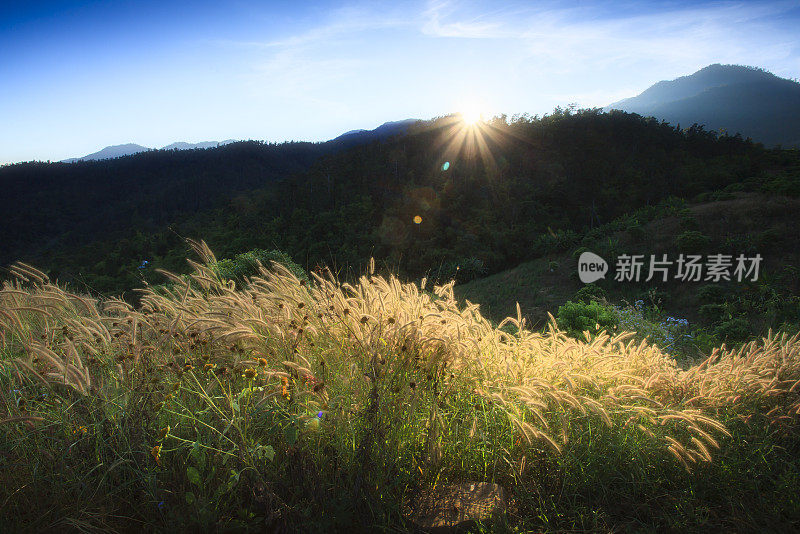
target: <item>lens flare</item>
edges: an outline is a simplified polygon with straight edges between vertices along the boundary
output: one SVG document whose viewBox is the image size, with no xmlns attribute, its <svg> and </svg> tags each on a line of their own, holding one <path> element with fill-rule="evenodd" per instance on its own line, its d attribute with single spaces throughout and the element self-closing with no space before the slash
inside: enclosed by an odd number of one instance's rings
<svg viewBox="0 0 800 534">
<path fill-rule="evenodd" d="M 461 113 L 461 118 L 465 125 L 469 126 L 473 126 L 480 122 L 482 117 L 479 109 L 473 107 L 465 109 Z"/>
</svg>

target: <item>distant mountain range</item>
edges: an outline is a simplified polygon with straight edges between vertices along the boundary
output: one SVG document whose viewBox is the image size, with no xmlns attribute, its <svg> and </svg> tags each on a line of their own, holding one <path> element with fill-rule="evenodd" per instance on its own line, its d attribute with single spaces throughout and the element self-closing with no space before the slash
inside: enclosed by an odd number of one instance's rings
<svg viewBox="0 0 800 534">
<path fill-rule="evenodd" d="M 717 132 L 725 132 L 730 135 L 740 134 L 768 146 L 800 147 L 800 83 L 779 77 L 765 70 L 751 67 L 715 64 L 704 68 L 691 75 L 668 81 L 660 81 L 637 96 L 616 102 L 606 107 L 607 111 L 615 109 L 646 116 L 651 116 L 685 128 L 697 123 Z"/>
<path fill-rule="evenodd" d="M 349 131 L 331 140 L 336 144 L 346 148 L 375 140 L 381 140 L 396 135 L 405 133 L 410 125 L 416 123 L 418 119 L 408 119 L 399 121 L 387 122 L 372 130 L 366 130 L 362 129 Z M 97 152 L 78 158 L 71 158 L 62 160 L 63 164 L 79 161 L 112 159 L 157 149 L 130 143 L 126 144 L 108 146 Z M 214 148 L 232 143 L 237 141 L 229 139 L 224 141 L 209 141 L 197 143 L 177 142 L 164 146 L 159 150 L 185 150 Z"/>
<path fill-rule="evenodd" d="M 361 144 L 375 140 L 381 140 L 386 139 L 395 135 L 405 134 L 411 125 L 420 121 L 417 119 L 406 119 L 404 120 L 387 122 L 372 130 L 367 130 L 361 129 L 349 131 L 333 139 L 333 142 L 343 143 L 352 145 Z"/>
<path fill-rule="evenodd" d="M 69 163 L 79 161 L 111 159 L 156 149 L 132 143 L 125 144 L 108 146 L 97 152 L 78 158 L 70 158 L 61 161 L 65 163 Z M 197 143 L 178 142 L 162 147 L 161 150 L 185 150 L 213 148 L 235 142 L 235 140 L 227 140 L 222 142 L 214 141 L 209 141 Z"/>
</svg>

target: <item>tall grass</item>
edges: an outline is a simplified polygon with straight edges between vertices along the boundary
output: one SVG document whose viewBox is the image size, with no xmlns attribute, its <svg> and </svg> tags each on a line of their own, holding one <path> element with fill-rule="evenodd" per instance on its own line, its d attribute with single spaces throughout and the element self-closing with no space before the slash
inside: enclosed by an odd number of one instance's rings
<svg viewBox="0 0 800 534">
<path fill-rule="evenodd" d="M 519 312 L 495 329 L 472 303 L 459 308 L 450 283 L 424 292 L 426 284 L 407 284 L 369 272 L 353 284 L 340 283 L 327 271 L 306 282 L 278 263 L 238 287 L 214 272 L 215 257 L 204 243 L 192 243 L 200 257 L 190 278 L 163 273 L 172 283 L 144 291 L 138 310 L 117 299 L 101 301 L 68 292 L 31 267 L 18 263 L 0 293 L 0 341 L 2 394 L 0 515 L 17 528 L 92 531 L 183 528 L 342 530 L 352 523 L 362 527 L 407 528 L 408 498 L 423 489 L 459 480 L 491 480 L 507 485 L 515 499 L 503 528 L 617 528 L 624 517 L 661 527 L 672 524 L 663 503 L 640 510 L 633 505 L 641 495 L 700 484 L 717 508 L 730 505 L 703 477 L 712 472 L 739 481 L 743 494 L 756 492 L 729 467 L 756 449 L 791 444 L 800 406 L 800 344 L 797 337 L 769 337 L 732 352 L 721 347 L 702 363 L 685 370 L 656 347 L 630 341 L 631 334 L 597 336 L 588 344 L 568 337 L 553 325 L 543 334 L 527 330 Z M 693 497 L 677 502 L 687 523 L 699 522 Z M 793 487 L 793 466 L 775 488 Z M 630 510 L 614 511 L 614 502 L 629 502 Z M 781 522 L 796 518 L 784 510 Z"/>
</svg>

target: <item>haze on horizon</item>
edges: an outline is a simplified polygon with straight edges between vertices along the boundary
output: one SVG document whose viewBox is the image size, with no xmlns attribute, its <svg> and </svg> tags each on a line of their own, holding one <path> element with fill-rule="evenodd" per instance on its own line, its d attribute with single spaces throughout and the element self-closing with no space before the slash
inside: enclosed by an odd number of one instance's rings
<svg viewBox="0 0 800 534">
<path fill-rule="evenodd" d="M 257 2 L 244 0 L 233 3 L 197 2 L 49 2 L 0 6 L 0 164 L 32 160 L 57 160 L 88 154 L 108 145 L 131 143 L 159 147 L 173 142 L 236 139 L 321 141 L 354 129 L 375 127 L 384 122 L 408 118 L 426 119 L 478 106 L 485 114 L 550 113 L 555 106 L 599 107 L 636 94 L 658 81 L 690 74 L 711 63 L 756 65 L 788 79 L 800 76 L 800 5 L 796 2 L 594 2 L 578 5 L 565 2 L 514 2 L 492 3 L 448 1 L 406 2 Z"/>
</svg>

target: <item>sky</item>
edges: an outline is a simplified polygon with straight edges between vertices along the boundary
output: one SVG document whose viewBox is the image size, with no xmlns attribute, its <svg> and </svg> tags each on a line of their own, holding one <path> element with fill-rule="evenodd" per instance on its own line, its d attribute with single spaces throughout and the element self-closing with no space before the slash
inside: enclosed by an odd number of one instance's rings
<svg viewBox="0 0 800 534">
<path fill-rule="evenodd" d="M 283 2 L 233 0 L 224 2 L 112 1 L 85 2 L 20 2 L 0 5 L 0 164 L 34 160 L 57 160 L 89 154 L 109 145 L 134 143 L 157 148 L 174 142 L 237 139 L 322 141 L 356 128 L 372 129 L 385 122 L 410 118 L 427 119 L 477 107 L 488 117 L 500 114 L 547 114 L 557 106 L 600 107 L 637 94 L 657 81 L 688 75 L 712 63 L 756 65 L 788 79 L 800 76 L 800 1 L 528 2 L 445 1 Z"/>
</svg>

